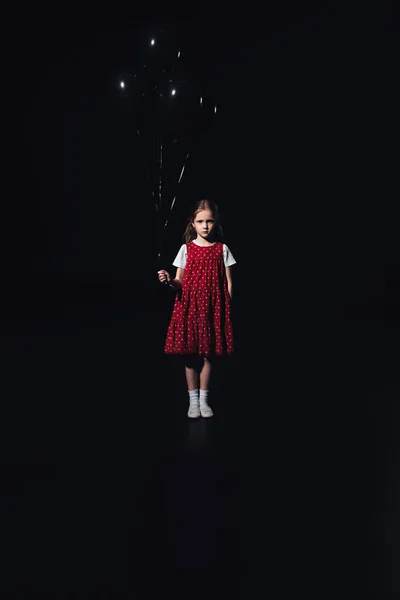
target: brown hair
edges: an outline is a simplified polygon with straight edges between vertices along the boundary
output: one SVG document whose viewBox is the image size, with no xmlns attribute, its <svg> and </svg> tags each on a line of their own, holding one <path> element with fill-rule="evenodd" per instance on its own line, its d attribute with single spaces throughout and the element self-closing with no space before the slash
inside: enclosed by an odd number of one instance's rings
<svg viewBox="0 0 400 600">
<path fill-rule="evenodd" d="M 189 243 L 198 236 L 192 223 L 198 213 L 204 210 L 210 210 L 212 213 L 215 220 L 215 224 L 212 232 L 212 236 L 215 241 L 223 241 L 223 232 L 222 227 L 219 221 L 220 217 L 220 212 L 216 203 L 210 200 L 204 199 L 197 201 L 192 210 L 192 214 L 188 221 L 188 223 L 183 236 L 184 243 Z"/>
</svg>

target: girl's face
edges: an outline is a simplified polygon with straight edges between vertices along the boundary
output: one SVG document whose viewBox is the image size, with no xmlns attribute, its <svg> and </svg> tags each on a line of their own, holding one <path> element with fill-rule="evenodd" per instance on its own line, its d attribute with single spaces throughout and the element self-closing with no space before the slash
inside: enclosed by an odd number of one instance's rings
<svg viewBox="0 0 400 600">
<path fill-rule="evenodd" d="M 198 237 L 201 237 L 202 239 L 209 240 L 211 237 L 212 231 L 215 225 L 215 220 L 213 214 L 209 209 L 198 212 L 193 222 L 193 225 L 196 231 Z"/>
</svg>

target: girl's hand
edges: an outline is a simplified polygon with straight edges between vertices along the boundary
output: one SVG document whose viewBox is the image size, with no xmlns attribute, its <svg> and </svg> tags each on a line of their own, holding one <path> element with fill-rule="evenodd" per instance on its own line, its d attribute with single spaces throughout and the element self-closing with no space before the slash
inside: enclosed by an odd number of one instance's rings
<svg viewBox="0 0 400 600">
<path fill-rule="evenodd" d="M 165 283 L 165 281 L 170 282 L 171 278 L 170 274 L 166 271 L 165 270 L 161 270 L 159 271 L 158 272 L 158 277 L 160 282 Z"/>
</svg>

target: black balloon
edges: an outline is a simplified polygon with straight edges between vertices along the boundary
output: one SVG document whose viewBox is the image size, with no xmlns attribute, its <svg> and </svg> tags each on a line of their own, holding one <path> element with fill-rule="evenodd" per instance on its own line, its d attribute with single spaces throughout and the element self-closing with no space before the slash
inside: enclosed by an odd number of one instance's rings
<svg viewBox="0 0 400 600">
<path fill-rule="evenodd" d="M 128 103 L 134 117 L 136 140 L 140 144 L 149 186 L 149 199 L 153 202 L 160 233 L 160 240 L 158 256 L 160 259 L 163 237 L 179 192 L 179 185 L 184 177 L 188 177 L 188 162 L 195 144 L 214 121 L 217 110 L 215 99 L 206 96 L 201 84 L 191 70 L 190 65 L 182 60 L 181 48 L 176 45 L 174 39 L 169 39 L 165 30 L 161 29 L 149 36 L 146 46 L 141 47 L 137 62 L 141 67 L 132 69 L 130 73 L 121 73 L 118 79 L 119 86 L 120 101 Z"/>
</svg>

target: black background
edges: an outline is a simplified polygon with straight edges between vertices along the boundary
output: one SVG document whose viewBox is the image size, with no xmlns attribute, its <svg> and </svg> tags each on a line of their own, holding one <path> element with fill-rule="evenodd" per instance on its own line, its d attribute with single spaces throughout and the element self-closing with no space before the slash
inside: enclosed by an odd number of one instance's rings
<svg viewBox="0 0 400 600">
<path fill-rule="evenodd" d="M 10 569 L 9 593 L 55 597 L 154 597 L 160 593 L 257 594 L 285 597 L 301 590 L 318 598 L 398 593 L 399 530 L 395 515 L 398 406 L 399 265 L 397 199 L 393 182 L 393 46 L 391 10 L 386 6 L 310 2 L 224 12 L 210 5 L 188 16 L 183 8 L 152 4 L 145 8 L 95 10 L 39 7 L 6 18 L 4 63 L 2 251 L 3 458 L 3 514 L 9 514 L 10 534 L 5 537 Z M 192 202 L 206 196 L 219 203 L 227 243 L 238 263 L 234 268 L 234 314 L 237 355 L 216 371 L 213 423 L 186 423 L 186 392 L 182 364 L 162 354 L 174 293 L 159 284 L 156 273 L 160 266 L 171 271 Z M 188 80 L 218 100 L 218 115 L 196 138 L 164 239 L 161 263 L 157 261 L 159 245 L 157 221 L 136 132 L 139 119 L 134 103 L 122 99 L 117 85 L 119 74 L 134 69 L 148 50 L 149 37 L 162 28 L 165 52 L 180 47 Z M 178 140 L 189 140 L 187 119 L 170 115 Z"/>
<path fill-rule="evenodd" d="M 192 18 L 159 17 L 157 7 L 140 19 L 133 19 L 130 13 L 72 12 L 53 17 L 44 9 L 18 22 L 10 51 L 12 75 L 6 97 L 14 111 L 4 112 L 4 124 L 12 145 L 5 159 L 11 159 L 12 177 L 6 211 L 11 210 L 3 240 L 14 248 L 3 264 L 10 274 L 65 274 L 132 281 L 139 268 L 142 277 L 149 273 L 151 251 L 138 261 L 134 259 L 136 247 L 151 240 L 155 213 L 135 133 L 138 117 L 117 89 L 118 73 L 136 70 L 151 31 L 164 30 L 162 53 L 180 46 L 191 84 L 215 95 L 221 107 L 218 123 L 209 127 L 188 167 L 187 176 L 168 235 L 167 265 L 176 253 L 177 237 L 192 201 L 205 194 L 221 202 L 228 237 L 235 239 L 236 252 L 244 253 L 245 270 L 250 280 L 257 280 L 260 266 L 282 274 L 288 269 L 332 286 L 331 292 L 341 294 L 345 289 L 356 302 L 385 284 L 380 278 L 395 276 L 397 262 L 389 178 L 391 51 L 389 11 L 354 8 L 310 3 L 300 9 L 289 4 L 267 10 L 263 18 L 257 13 L 235 13 L 213 18 L 206 13 Z M 182 135 L 184 122 L 176 121 L 176 133 Z"/>
</svg>

